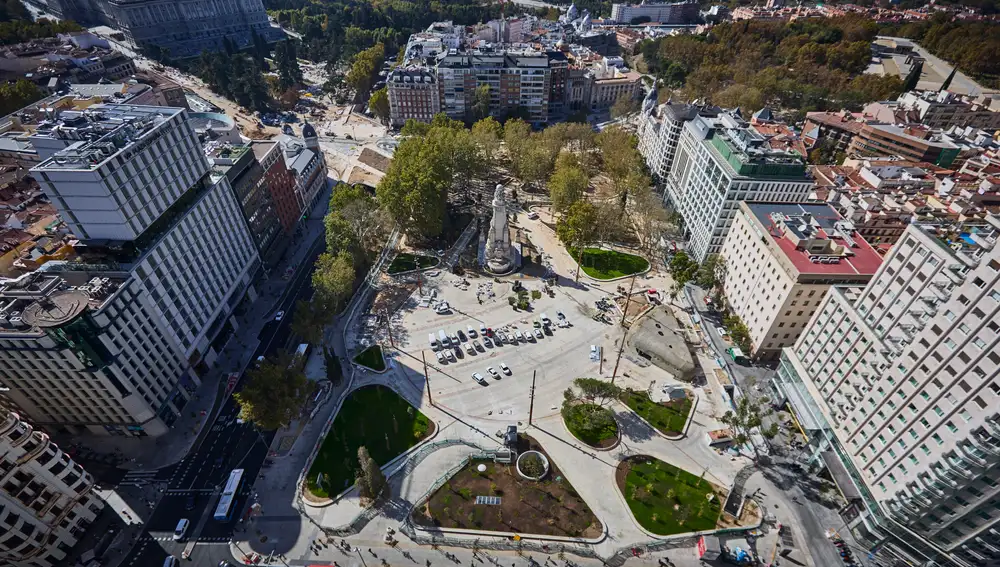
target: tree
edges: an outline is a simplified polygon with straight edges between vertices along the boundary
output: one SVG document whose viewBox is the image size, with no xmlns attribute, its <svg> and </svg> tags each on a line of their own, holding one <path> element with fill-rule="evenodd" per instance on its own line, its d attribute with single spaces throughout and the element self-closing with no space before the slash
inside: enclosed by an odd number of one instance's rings
<svg viewBox="0 0 1000 567">
<path fill-rule="evenodd" d="M 279 85 L 282 90 L 288 89 L 302 82 L 303 76 L 298 62 L 295 44 L 292 39 L 287 39 L 276 44 L 274 59 L 279 78 Z"/>
<path fill-rule="evenodd" d="M 695 275 L 695 280 L 698 285 L 710 291 L 715 288 L 720 286 L 725 273 L 725 258 L 718 254 L 708 254 Z"/>
<path fill-rule="evenodd" d="M 744 395 L 737 400 L 734 410 L 727 411 L 719 420 L 731 428 L 734 434 L 733 442 L 738 446 L 750 445 L 753 451 L 753 459 L 756 464 L 760 457 L 759 449 L 753 439 L 755 430 L 766 440 L 773 439 L 780 429 L 776 421 L 767 426 L 763 425 L 766 418 L 772 415 L 773 411 L 765 397 L 754 400 Z"/>
<path fill-rule="evenodd" d="M 570 251 L 575 254 L 578 265 L 576 276 L 577 280 L 579 276 L 579 269 L 585 247 L 593 242 L 596 236 L 598 219 L 598 210 L 593 204 L 581 200 L 570 206 L 566 213 L 559 221 L 556 228 L 557 235 Z"/>
<path fill-rule="evenodd" d="M 636 236 L 640 239 L 642 250 L 651 256 L 660 244 L 660 238 L 671 226 L 669 222 L 669 217 L 663 205 L 662 199 L 649 190 L 635 193 L 630 210 L 634 211 L 632 218 L 635 228 Z"/>
<path fill-rule="evenodd" d="M 384 125 L 388 126 L 390 122 L 390 114 L 391 110 L 386 86 L 373 92 L 369 100 L 368 106 L 372 112 Z"/>
<path fill-rule="evenodd" d="M 471 139 L 475 144 L 486 164 L 490 166 L 494 163 L 503 137 L 503 127 L 492 117 L 487 117 L 474 123 L 471 130 Z"/>
<path fill-rule="evenodd" d="M 311 301 L 301 300 L 297 301 L 291 324 L 291 332 L 311 344 L 319 344 L 323 342 L 323 331 L 326 325 L 330 323 L 335 313 L 335 309 L 323 303 L 317 296 Z"/>
<path fill-rule="evenodd" d="M 352 294 L 355 277 L 355 270 L 353 257 L 346 251 L 341 250 L 338 254 L 334 254 L 329 251 L 325 252 L 319 256 L 316 262 L 316 268 L 312 276 L 312 283 L 315 291 L 314 293 L 323 305 L 333 306 L 334 310 L 339 311 L 343 303 Z"/>
<path fill-rule="evenodd" d="M 344 250 L 350 253 L 356 267 L 366 267 L 370 265 L 373 252 L 380 247 L 386 235 L 387 221 L 385 213 L 379 209 L 377 201 L 361 185 L 340 184 L 335 188 L 331 197 L 329 211 L 324 220 L 328 250 Z"/>
<path fill-rule="evenodd" d="M 240 417 L 255 424 L 260 429 L 266 431 L 274 430 L 287 425 L 298 415 L 312 391 L 309 380 L 305 377 L 302 367 L 304 362 L 284 352 L 280 352 L 276 359 L 263 361 L 257 367 L 247 371 L 247 379 L 241 391 L 234 393 L 233 396 L 240 408 Z"/>
<path fill-rule="evenodd" d="M 673 255 L 667 267 L 672 279 L 680 289 L 695 277 L 699 268 L 698 264 L 683 251 L 679 251 Z"/>
<path fill-rule="evenodd" d="M 624 117 L 639 111 L 640 107 L 640 103 L 632 97 L 627 95 L 618 98 L 610 109 L 610 114 L 611 118 L 616 119 Z"/>
<path fill-rule="evenodd" d="M 728 315 L 723 318 L 723 324 L 727 330 L 732 341 L 744 352 L 749 353 L 752 349 L 752 343 L 749 330 L 739 317 L 735 315 Z"/>
<path fill-rule="evenodd" d="M 359 472 L 359 478 L 363 479 L 363 485 L 367 490 L 368 498 L 372 500 L 376 499 L 381 496 L 386 486 L 386 478 L 378 465 L 369 453 L 365 445 L 358 448 L 358 458 L 361 469 Z M 359 491 L 362 485 L 359 483 Z"/>
<path fill-rule="evenodd" d="M 585 398 L 593 399 L 594 403 L 603 406 L 610 401 L 618 398 L 622 392 L 621 388 L 608 381 L 595 378 L 579 378 L 574 381 L 574 385 L 580 389 Z"/>
<path fill-rule="evenodd" d="M 641 190 L 648 190 L 651 180 L 644 174 L 644 162 L 637 149 L 637 138 L 633 135 L 618 127 L 604 129 L 596 138 L 596 143 L 603 159 L 603 170 L 609 177 L 619 198 L 621 211 L 626 210 L 629 196 Z"/>
<path fill-rule="evenodd" d="M 487 84 L 477 86 L 474 95 L 472 109 L 472 114 L 473 120 L 478 121 L 483 119 L 490 115 L 490 86 Z"/>
<path fill-rule="evenodd" d="M 376 196 L 380 205 L 407 234 L 429 238 L 437 236 L 443 228 L 448 194 L 452 182 L 453 171 L 448 160 L 449 152 L 438 137 L 407 137 L 398 146 L 388 170 L 376 189 Z"/>
<path fill-rule="evenodd" d="M 355 57 L 350 69 L 344 79 L 347 85 L 355 90 L 355 100 L 363 100 L 367 97 L 376 76 L 385 58 L 385 46 L 382 42 L 358 53 Z"/>
<path fill-rule="evenodd" d="M 567 211 L 571 205 L 582 199 L 589 184 L 589 178 L 584 170 L 580 167 L 564 160 L 561 165 L 557 159 L 557 167 L 549 179 L 549 188 L 553 211 L 561 215 Z M 568 153 L 564 151 L 562 155 Z"/>
<path fill-rule="evenodd" d="M 43 94 L 34 83 L 25 79 L 20 79 L 13 83 L 0 83 L 0 116 L 5 116 L 22 108 L 42 98 Z"/>
</svg>

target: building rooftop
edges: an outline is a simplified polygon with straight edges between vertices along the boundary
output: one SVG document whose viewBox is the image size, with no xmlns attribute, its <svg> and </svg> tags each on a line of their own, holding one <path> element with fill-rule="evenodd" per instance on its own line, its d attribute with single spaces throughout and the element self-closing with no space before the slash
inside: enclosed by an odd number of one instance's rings
<svg viewBox="0 0 1000 567">
<path fill-rule="evenodd" d="M 33 168 L 40 171 L 51 170 L 91 170 L 96 169 L 128 148 L 139 142 L 163 122 L 185 110 L 180 108 L 126 105 L 108 105 L 100 104 L 81 112 L 75 111 L 62 112 L 56 119 L 40 123 L 35 136 L 77 141 Z"/>
<path fill-rule="evenodd" d="M 86 270 L 72 271 L 60 271 L 68 265 L 63 262 L 54 262 L 34 272 L 25 274 L 15 279 L 0 279 L 0 333 L 35 333 L 42 329 L 60 326 L 70 322 L 88 309 L 98 309 L 110 299 L 127 279 L 127 274 L 119 272 L 103 272 Z"/>
<path fill-rule="evenodd" d="M 741 204 L 767 231 L 777 248 L 800 274 L 819 275 L 874 275 L 881 263 L 881 257 L 867 241 L 856 233 L 853 223 L 843 218 L 831 207 L 825 204 L 789 204 L 746 202 Z"/>
</svg>

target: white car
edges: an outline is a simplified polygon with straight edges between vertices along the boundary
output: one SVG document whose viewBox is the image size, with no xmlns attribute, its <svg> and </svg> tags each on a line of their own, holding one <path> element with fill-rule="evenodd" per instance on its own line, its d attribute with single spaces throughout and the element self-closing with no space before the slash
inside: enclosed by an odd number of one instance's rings
<svg viewBox="0 0 1000 567">
<path fill-rule="evenodd" d="M 534 332 L 534 336 L 539 339 L 543 338 L 543 333 L 541 329 L 535 329 Z"/>
<path fill-rule="evenodd" d="M 537 219 L 539 215 L 535 212 L 529 212 L 527 216 L 528 219 L 533 220 Z"/>
<path fill-rule="evenodd" d="M 479 330 L 480 334 L 484 336 L 485 336 L 487 332 L 487 327 L 484 325 L 486 324 L 481 324 Z"/>
<path fill-rule="evenodd" d="M 437 351 L 436 354 L 438 362 L 443 364 L 444 363 L 446 359 L 445 354 L 441 351 Z"/>
<path fill-rule="evenodd" d="M 526 340 L 531 342 L 535 342 L 535 338 L 531 331 L 529 330 L 524 331 L 524 336 Z"/>
<path fill-rule="evenodd" d="M 177 525 L 173 534 L 173 541 L 180 541 L 184 536 L 189 527 L 190 523 L 189 519 L 180 519 Z"/>
<path fill-rule="evenodd" d="M 275 316 L 274 320 L 276 321 L 280 321 L 282 320 L 285 313 L 284 311 L 278 311 Z"/>
<path fill-rule="evenodd" d="M 467 334 L 470 338 L 474 338 L 477 336 L 476 331 L 470 324 L 468 327 L 467 325 Z"/>
<path fill-rule="evenodd" d="M 454 353 L 451 349 L 450 349 L 446 351 L 446 355 L 447 359 L 451 362 L 456 362 L 456 357 Z"/>
<path fill-rule="evenodd" d="M 470 355 L 476 354 L 476 350 L 472 344 L 472 343 L 467 342 L 464 346 L 466 352 Z"/>
<path fill-rule="evenodd" d="M 515 335 L 516 339 L 520 342 L 524 342 L 524 336 L 520 330 L 515 330 Z"/>
<path fill-rule="evenodd" d="M 486 384 L 486 380 L 485 379 L 480 373 L 476 372 L 472 374 L 472 378 L 476 381 L 481 384 Z"/>
<path fill-rule="evenodd" d="M 724 337 L 728 336 L 728 333 L 725 328 L 721 326 L 718 326 L 715 328 L 718 334 L 722 337 Z"/>
<path fill-rule="evenodd" d="M 498 372 L 492 367 L 487 367 L 487 372 L 495 379 L 499 379 L 501 378 Z"/>
<path fill-rule="evenodd" d="M 500 362 L 498 365 L 503 372 L 508 375 L 511 375 L 512 373 L 510 369 L 504 362 Z"/>
</svg>

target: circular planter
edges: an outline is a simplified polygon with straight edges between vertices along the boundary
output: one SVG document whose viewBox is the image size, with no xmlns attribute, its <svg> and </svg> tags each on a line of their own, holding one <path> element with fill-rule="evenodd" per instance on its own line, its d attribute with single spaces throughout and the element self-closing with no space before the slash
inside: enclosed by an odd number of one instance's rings
<svg viewBox="0 0 1000 567">
<path fill-rule="evenodd" d="M 527 451 L 519 455 L 516 464 L 517 471 L 522 477 L 529 480 L 538 481 L 545 477 L 549 471 L 549 461 L 545 455 L 538 451 L 530 450 L 532 451 Z M 522 460 L 529 455 L 537 456 L 541 461 L 544 468 L 543 472 L 540 476 L 534 477 L 526 474 L 522 468 Z"/>
</svg>

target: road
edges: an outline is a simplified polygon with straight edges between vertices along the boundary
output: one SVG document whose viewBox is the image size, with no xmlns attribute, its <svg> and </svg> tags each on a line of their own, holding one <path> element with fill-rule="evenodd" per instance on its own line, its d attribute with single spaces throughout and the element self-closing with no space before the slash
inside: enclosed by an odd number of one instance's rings
<svg viewBox="0 0 1000 567">
<path fill-rule="evenodd" d="M 259 433 L 250 424 L 237 422 L 238 407 L 234 399 L 229 396 L 198 449 L 176 464 L 156 471 L 133 471 L 124 476 L 122 483 L 166 483 L 166 487 L 135 547 L 122 563 L 122 567 L 153 567 L 161 565 L 169 554 L 180 559 L 185 548 L 195 541 L 190 559 L 198 566 L 216 566 L 222 560 L 233 561 L 228 544 L 241 516 L 248 510 L 251 486 L 262 469 L 274 432 Z M 290 284 L 291 290 L 285 295 L 280 308 L 289 314 L 281 322 L 270 321 L 259 334 L 260 343 L 251 360 L 261 355 L 269 356 L 285 346 L 290 337 L 289 325 L 295 301 L 309 297 L 312 292 L 310 284 L 314 261 L 322 249 L 324 238 L 318 238 L 312 250 Z M 244 468 L 244 479 L 230 521 L 220 522 L 213 519 L 213 513 L 218 503 L 220 491 L 232 469 Z M 172 539 L 174 529 L 181 518 L 190 519 L 191 525 L 184 541 L 178 542 Z M 242 389 L 242 384 L 237 384 L 236 391 Z"/>
</svg>

